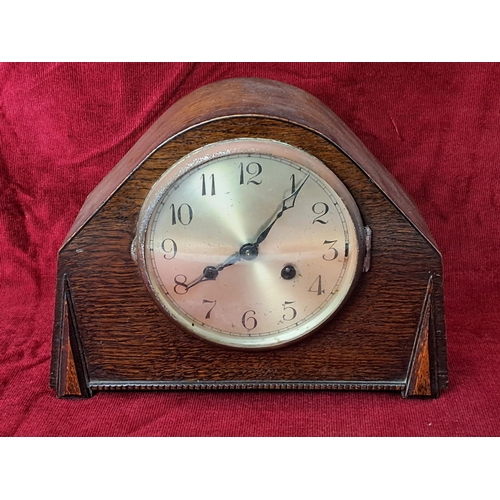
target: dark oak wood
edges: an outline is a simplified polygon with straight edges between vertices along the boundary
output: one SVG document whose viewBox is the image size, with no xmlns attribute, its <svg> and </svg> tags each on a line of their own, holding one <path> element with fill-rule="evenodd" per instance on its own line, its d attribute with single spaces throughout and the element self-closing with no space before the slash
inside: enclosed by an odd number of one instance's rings
<svg viewBox="0 0 500 500">
<path fill-rule="evenodd" d="M 423 220 L 400 186 L 329 109 L 305 92 L 277 82 L 237 79 L 206 86 L 185 98 L 169 109 L 90 195 L 60 251 L 51 383 L 59 396 L 89 396 L 94 390 L 221 389 L 303 389 L 398 390 L 405 396 L 437 396 L 447 385 L 447 373 L 441 256 Z M 206 144 L 237 137 L 274 138 L 303 149 L 320 159 L 344 182 L 358 204 L 365 224 L 372 229 L 371 270 L 362 276 L 350 301 L 322 330 L 293 345 L 271 351 L 252 352 L 236 351 L 209 344 L 178 329 L 160 312 L 144 286 L 137 267 L 129 254 L 139 211 L 150 188 L 163 172 L 181 157 Z"/>
<path fill-rule="evenodd" d="M 432 396 L 433 392 L 431 370 L 429 342 L 430 337 L 435 333 L 432 330 L 431 317 L 433 276 L 430 276 L 426 296 L 423 303 L 422 313 L 420 322 L 415 340 L 415 344 L 410 363 L 404 395 L 407 396 Z"/>
<path fill-rule="evenodd" d="M 58 359 L 56 386 L 57 393 L 70 397 L 91 397 L 91 391 L 88 384 L 88 379 L 86 371 L 86 363 L 84 359 L 80 341 L 79 333 L 76 328 L 76 322 L 72 299 L 65 275 L 59 282 L 59 288 L 62 294 L 62 298 L 58 304 L 56 314 L 58 318 L 56 322 L 56 328 L 59 332 L 60 340 L 57 346 L 58 351 L 53 353 Z"/>
</svg>

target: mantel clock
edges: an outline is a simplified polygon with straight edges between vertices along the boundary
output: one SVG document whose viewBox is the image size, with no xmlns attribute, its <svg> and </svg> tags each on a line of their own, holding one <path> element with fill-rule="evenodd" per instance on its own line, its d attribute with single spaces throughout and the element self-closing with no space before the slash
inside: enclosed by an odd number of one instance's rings
<svg viewBox="0 0 500 500">
<path fill-rule="evenodd" d="M 437 397 L 447 385 L 447 375 L 441 256 L 423 218 L 398 183 L 332 111 L 311 95 L 290 85 L 268 80 L 243 78 L 220 81 L 197 90 L 169 108 L 88 197 L 59 252 L 51 383 L 58 396 L 88 397 L 100 390 L 231 389 L 315 389 L 400 391 L 403 396 Z"/>
</svg>

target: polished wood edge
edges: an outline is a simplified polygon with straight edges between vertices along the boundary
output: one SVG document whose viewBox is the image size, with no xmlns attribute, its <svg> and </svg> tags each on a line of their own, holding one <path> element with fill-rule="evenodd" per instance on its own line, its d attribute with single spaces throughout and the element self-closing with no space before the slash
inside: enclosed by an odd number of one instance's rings
<svg viewBox="0 0 500 500">
<path fill-rule="evenodd" d="M 433 289 L 433 275 L 430 275 L 426 293 L 424 298 L 423 305 L 412 354 L 410 360 L 406 385 L 403 395 L 405 397 L 439 397 L 439 387 L 436 370 L 431 361 L 431 346 L 430 339 L 433 335 L 431 317 Z"/>
<path fill-rule="evenodd" d="M 241 381 L 219 382 L 212 381 L 200 382 L 173 382 L 169 381 L 161 382 L 132 381 L 122 382 L 105 382 L 95 381 L 89 383 L 89 387 L 94 391 L 109 391 L 132 390 L 142 391 L 185 390 L 288 390 L 347 390 L 358 391 L 362 390 L 385 391 L 403 391 L 406 385 L 399 383 L 357 382 L 337 382 L 323 381 L 319 382 L 315 381 L 293 382 L 289 381 L 277 382 L 263 382 Z"/>
<path fill-rule="evenodd" d="M 437 246 L 423 218 L 413 202 L 393 176 L 373 155 L 346 125 L 324 104 L 315 97 L 303 90 L 293 86 L 272 80 L 253 78 L 236 78 L 216 82 L 200 88 L 179 100 L 164 113 L 139 140 L 89 195 L 63 243 L 62 248 L 67 244 L 138 167 L 155 151 L 168 140 L 190 128 L 220 119 L 236 117 L 251 117 L 273 118 L 297 124 L 318 133 L 331 142 L 352 160 L 402 213 L 439 253 Z"/>
<path fill-rule="evenodd" d="M 59 329 L 57 346 L 59 353 L 57 366 L 53 367 L 53 373 L 55 373 L 54 386 L 56 390 L 57 397 L 90 397 L 92 393 L 87 383 L 88 379 L 85 361 L 80 343 L 80 339 L 76 324 L 76 320 L 73 307 L 69 285 L 65 275 L 63 281 L 64 297 L 62 301 L 62 317 L 58 327 Z"/>
<path fill-rule="evenodd" d="M 57 395 L 60 397 L 64 395 L 83 396 L 79 386 L 71 345 L 69 332 L 70 328 L 69 309 L 66 295 L 63 300 L 63 316 L 61 324 L 61 337 L 59 345 L 59 363 L 56 384 Z"/>
</svg>

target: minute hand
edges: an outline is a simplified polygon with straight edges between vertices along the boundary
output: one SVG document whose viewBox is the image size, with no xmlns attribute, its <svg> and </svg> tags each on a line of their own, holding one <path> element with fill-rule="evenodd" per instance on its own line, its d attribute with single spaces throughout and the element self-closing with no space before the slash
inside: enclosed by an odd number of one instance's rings
<svg viewBox="0 0 500 500">
<path fill-rule="evenodd" d="M 279 212 L 272 218 L 270 222 L 267 226 L 260 234 L 255 241 L 254 246 L 258 246 L 259 244 L 263 242 L 278 219 L 282 216 L 285 211 L 289 209 L 294 207 L 296 199 L 300 191 L 309 177 L 310 174 L 308 174 L 294 192 L 290 194 L 290 195 L 283 199 L 281 208 Z"/>
</svg>

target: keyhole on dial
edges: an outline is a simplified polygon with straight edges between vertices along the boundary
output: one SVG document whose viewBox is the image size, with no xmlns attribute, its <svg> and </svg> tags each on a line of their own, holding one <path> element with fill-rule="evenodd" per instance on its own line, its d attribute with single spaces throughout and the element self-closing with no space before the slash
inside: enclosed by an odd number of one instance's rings
<svg viewBox="0 0 500 500">
<path fill-rule="evenodd" d="M 296 275 L 296 270 L 294 266 L 290 265 L 285 265 L 287 266 L 284 266 L 281 272 L 281 277 L 286 280 L 288 280 L 293 279 Z"/>
</svg>

